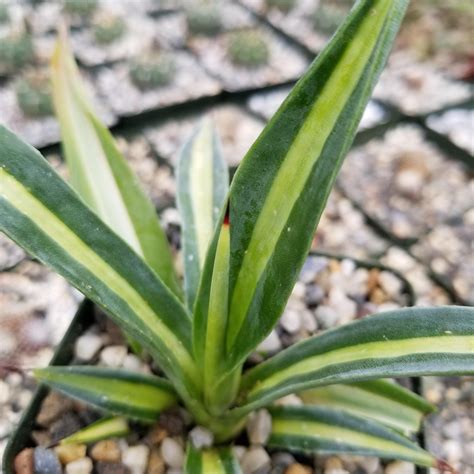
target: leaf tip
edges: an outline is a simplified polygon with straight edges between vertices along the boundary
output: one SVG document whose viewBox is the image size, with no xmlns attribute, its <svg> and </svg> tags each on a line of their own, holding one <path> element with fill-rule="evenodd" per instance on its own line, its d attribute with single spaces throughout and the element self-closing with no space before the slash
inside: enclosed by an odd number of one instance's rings
<svg viewBox="0 0 474 474">
<path fill-rule="evenodd" d="M 433 467 L 437 468 L 440 472 L 447 472 L 453 474 L 459 474 L 457 470 L 452 467 L 448 462 L 442 459 L 436 459 Z"/>
</svg>

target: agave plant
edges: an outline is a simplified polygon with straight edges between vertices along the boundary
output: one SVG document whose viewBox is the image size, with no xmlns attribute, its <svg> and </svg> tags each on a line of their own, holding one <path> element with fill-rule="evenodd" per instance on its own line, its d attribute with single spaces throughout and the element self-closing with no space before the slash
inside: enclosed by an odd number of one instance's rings
<svg viewBox="0 0 474 474">
<path fill-rule="evenodd" d="M 338 171 L 352 141 L 365 106 L 386 59 L 406 7 L 406 0 L 368 0 L 358 2 L 322 54 L 316 59 L 245 156 L 230 186 L 215 132 L 207 121 L 198 129 L 183 148 L 178 169 L 178 204 L 183 223 L 184 291 L 178 283 L 170 248 L 153 209 L 112 138 L 91 109 L 65 41 L 60 42 L 53 61 L 53 90 L 74 190 L 56 174 L 40 154 L 5 128 L 0 128 L 0 229 L 37 258 L 54 269 L 102 309 L 137 343 L 149 353 L 165 376 L 161 377 L 92 366 L 49 367 L 33 371 L 36 377 L 48 385 L 116 416 L 75 435 L 71 443 L 126 432 L 125 418 L 152 423 L 163 409 L 179 404 L 187 408 L 195 423 L 214 433 L 215 448 L 199 449 L 189 443 L 186 465 L 187 473 L 241 472 L 230 446 L 254 411 L 267 407 L 273 423 L 267 446 L 309 453 L 347 453 L 402 459 L 426 466 L 446 466 L 411 440 L 409 435 L 418 429 L 423 415 L 433 409 L 422 398 L 385 379 L 402 376 L 474 373 L 474 310 L 461 307 L 409 308 L 376 315 L 309 338 L 246 370 L 246 359 L 274 327 L 283 310 L 307 254 L 317 224 Z M 305 406 L 276 406 L 273 402 L 290 393 L 300 393 Z"/>
</svg>

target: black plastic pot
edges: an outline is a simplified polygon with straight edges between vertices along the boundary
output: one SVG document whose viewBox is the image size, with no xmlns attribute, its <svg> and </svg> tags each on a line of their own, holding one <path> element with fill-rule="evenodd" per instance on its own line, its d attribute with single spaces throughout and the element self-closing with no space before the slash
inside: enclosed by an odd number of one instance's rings
<svg viewBox="0 0 474 474">
<path fill-rule="evenodd" d="M 3 474 L 14 474 L 13 463 L 17 454 L 25 448 L 35 446 L 30 434 L 35 427 L 35 421 L 43 401 L 50 390 L 44 385 L 39 385 L 23 415 L 16 429 L 12 434 L 6 447 L 3 460 Z M 61 342 L 58 346 L 52 359 L 50 365 L 66 365 L 71 363 L 73 359 L 73 351 L 75 340 L 96 321 L 93 302 L 85 300 L 80 306 L 69 328 Z M 391 272 L 403 282 L 402 290 L 407 296 L 408 306 L 413 306 L 416 301 L 415 293 L 409 282 L 399 272 L 377 262 L 373 261 L 365 261 L 342 255 L 312 251 L 310 256 L 322 256 L 339 260 L 350 259 L 359 267 L 366 268 L 376 268 Z M 419 387 L 419 379 L 412 379 L 411 388 L 415 390 Z M 420 474 L 426 471 L 418 471 Z M 420 438 L 421 443 L 424 438 Z"/>
</svg>

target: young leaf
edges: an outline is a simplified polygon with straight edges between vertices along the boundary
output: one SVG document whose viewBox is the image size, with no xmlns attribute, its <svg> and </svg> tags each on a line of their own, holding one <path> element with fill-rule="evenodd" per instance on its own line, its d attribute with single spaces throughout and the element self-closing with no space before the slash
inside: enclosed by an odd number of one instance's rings
<svg viewBox="0 0 474 474">
<path fill-rule="evenodd" d="M 306 391 L 299 394 L 305 404 L 343 410 L 376 421 L 389 427 L 405 433 L 418 431 L 422 420 L 425 415 L 434 411 L 435 407 L 430 404 L 420 397 L 396 383 L 386 380 L 370 380 L 372 381 L 327 386 Z"/>
<path fill-rule="evenodd" d="M 261 340 L 268 334 L 283 310 L 307 253 L 317 224 L 338 171 L 353 139 L 362 113 L 384 64 L 407 4 L 407 0 L 368 0 L 358 2 L 328 46 L 316 59 L 308 71 L 298 83 L 246 155 L 233 180 L 230 191 L 231 255 L 229 297 L 230 310 L 226 338 L 229 370 L 238 366 Z M 206 318 L 212 265 L 206 263 L 201 289 L 195 311 L 195 318 Z M 209 263 L 214 260 L 216 237 L 208 255 Z"/>
<path fill-rule="evenodd" d="M 435 458 L 407 438 L 373 421 L 369 421 L 346 412 L 327 408 L 311 407 L 272 407 L 270 411 L 272 418 L 272 432 L 268 443 L 269 447 L 311 454 L 315 453 L 330 454 L 345 453 L 354 455 L 375 456 L 384 458 L 406 460 L 420 465 L 436 467 L 437 463 Z"/>
<path fill-rule="evenodd" d="M 177 174 L 178 187 L 177 196 L 177 202 L 182 222 L 182 241 L 185 276 L 185 287 L 187 304 L 189 308 L 193 307 L 202 269 L 210 242 L 223 206 L 228 188 L 228 168 L 222 156 L 219 140 L 215 130 L 210 120 L 205 120 L 194 132 L 181 151 Z"/>
<path fill-rule="evenodd" d="M 165 234 L 160 225 L 153 205 L 142 190 L 137 179 L 119 150 L 111 134 L 94 113 L 81 80 L 78 69 L 69 47 L 66 33 L 62 30 L 52 61 L 52 76 L 53 92 L 56 114 L 60 123 L 63 148 L 70 173 L 72 185 L 88 205 L 120 236 L 143 258 L 169 288 L 177 295 L 181 296 L 181 290 L 174 270 L 171 251 Z"/>
<path fill-rule="evenodd" d="M 232 452 L 231 448 L 212 449 L 198 450 L 191 443 L 188 445 L 185 464 L 185 474 L 241 474 L 242 472 L 238 462 Z"/>
<path fill-rule="evenodd" d="M 243 378 L 241 388 L 245 395 L 246 409 L 259 407 L 287 394 L 321 386 L 400 376 L 467 374 L 474 374 L 474 308 L 448 306 L 436 308 L 417 307 L 397 310 L 366 318 L 307 339 L 283 351 L 246 373 Z"/>
<path fill-rule="evenodd" d="M 129 433 L 130 429 L 126 419 L 121 417 L 105 417 L 91 424 L 60 441 L 60 445 L 73 444 L 87 444 L 115 437 L 124 437 Z"/>
<path fill-rule="evenodd" d="M 45 368 L 33 370 L 34 377 L 54 389 L 74 398 L 92 405 L 109 413 L 144 421 L 153 421 L 157 420 L 159 413 L 177 403 L 176 395 L 171 384 L 164 379 L 148 375 L 116 369 L 112 369 L 90 366 L 52 366 Z"/>
<path fill-rule="evenodd" d="M 191 354 L 191 321 L 184 307 L 146 264 L 124 241 L 115 234 L 97 217 L 56 173 L 39 153 L 5 128 L 0 127 L 0 229 L 30 253 L 54 269 L 89 298 L 103 308 L 127 333 L 150 351 L 180 393 L 184 394 L 185 386 L 198 387 L 197 372 Z"/>
</svg>

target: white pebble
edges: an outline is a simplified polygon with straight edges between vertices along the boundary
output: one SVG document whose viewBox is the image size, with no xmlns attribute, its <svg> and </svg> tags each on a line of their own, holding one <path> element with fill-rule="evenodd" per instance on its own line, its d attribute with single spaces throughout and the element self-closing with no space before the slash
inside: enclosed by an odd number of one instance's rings
<svg viewBox="0 0 474 474">
<path fill-rule="evenodd" d="M 299 406 L 303 405 L 303 402 L 301 398 L 294 394 L 289 394 L 275 401 L 275 405 L 288 406 Z"/>
<path fill-rule="evenodd" d="M 123 464 L 127 466 L 130 470 L 132 474 L 143 474 L 145 471 L 147 466 L 149 454 L 149 448 L 144 445 L 138 445 L 136 446 L 131 446 L 127 448 L 123 451 L 122 458 Z"/>
<path fill-rule="evenodd" d="M 85 333 L 76 340 L 75 348 L 74 350 L 75 356 L 83 361 L 88 361 L 92 359 L 102 346 L 102 340 L 100 336 L 96 334 L 92 333 Z"/>
<path fill-rule="evenodd" d="M 8 401 L 10 397 L 10 389 L 7 383 L 2 380 L 0 380 L 0 404 L 6 404 Z"/>
<path fill-rule="evenodd" d="M 87 457 L 83 457 L 85 458 L 78 459 L 69 463 L 65 467 L 65 474 L 90 474 L 93 468 L 93 464 L 91 459 Z"/>
<path fill-rule="evenodd" d="M 233 455 L 237 458 L 237 460 L 241 461 L 247 450 L 247 447 L 238 445 L 233 445 L 232 448 Z"/>
<path fill-rule="evenodd" d="M 100 356 L 100 362 L 104 365 L 110 367 L 121 367 L 127 354 L 127 349 L 125 346 L 117 345 L 113 345 L 108 347 L 107 347 L 101 351 Z"/>
<path fill-rule="evenodd" d="M 212 446 L 214 439 L 213 433 L 206 429 L 200 426 L 197 426 L 189 432 L 189 436 L 195 448 L 199 449 L 208 447 Z"/>
<path fill-rule="evenodd" d="M 280 319 L 280 324 L 288 333 L 293 334 L 299 331 L 301 324 L 301 320 L 299 312 L 292 309 L 287 308 L 284 312 Z"/>
<path fill-rule="evenodd" d="M 307 331 L 311 333 L 314 333 L 317 329 L 317 323 L 315 318 L 312 312 L 307 310 L 303 310 L 301 314 L 300 319 L 301 319 L 302 327 Z"/>
<path fill-rule="evenodd" d="M 141 361 L 138 357 L 133 354 L 127 354 L 123 361 L 122 366 L 125 369 L 132 371 L 138 372 L 143 370 L 143 365 Z"/>
<path fill-rule="evenodd" d="M 271 432 L 272 422 L 271 416 L 267 410 L 262 409 L 250 415 L 247 422 L 247 432 L 249 439 L 252 444 L 265 444 L 269 437 Z"/>
<path fill-rule="evenodd" d="M 172 438 L 165 438 L 161 445 L 161 454 L 166 464 L 171 467 L 176 468 L 181 468 L 184 463 L 184 452 L 183 448 L 177 441 Z"/>
<path fill-rule="evenodd" d="M 402 284 L 401 280 L 392 273 L 387 271 L 382 271 L 379 275 L 379 282 L 381 287 L 388 295 L 392 297 L 396 297 L 400 295 L 402 288 Z"/>
<path fill-rule="evenodd" d="M 257 348 L 257 352 L 270 353 L 276 352 L 280 350 L 282 346 L 280 339 L 276 331 L 272 330 L 268 336 L 259 344 Z"/>
<path fill-rule="evenodd" d="M 250 474 L 254 473 L 258 470 L 270 464 L 270 458 L 266 450 L 260 447 L 256 447 L 250 449 L 243 455 L 241 463 L 242 470 L 244 474 Z"/>
<path fill-rule="evenodd" d="M 387 465 L 385 469 L 385 474 L 414 474 L 415 472 L 415 468 L 413 464 L 405 461 L 396 461 Z"/>
<path fill-rule="evenodd" d="M 316 308 L 315 312 L 315 316 L 323 329 L 327 329 L 332 327 L 336 325 L 339 319 L 339 316 L 335 309 L 329 306 L 321 305 Z"/>
</svg>

